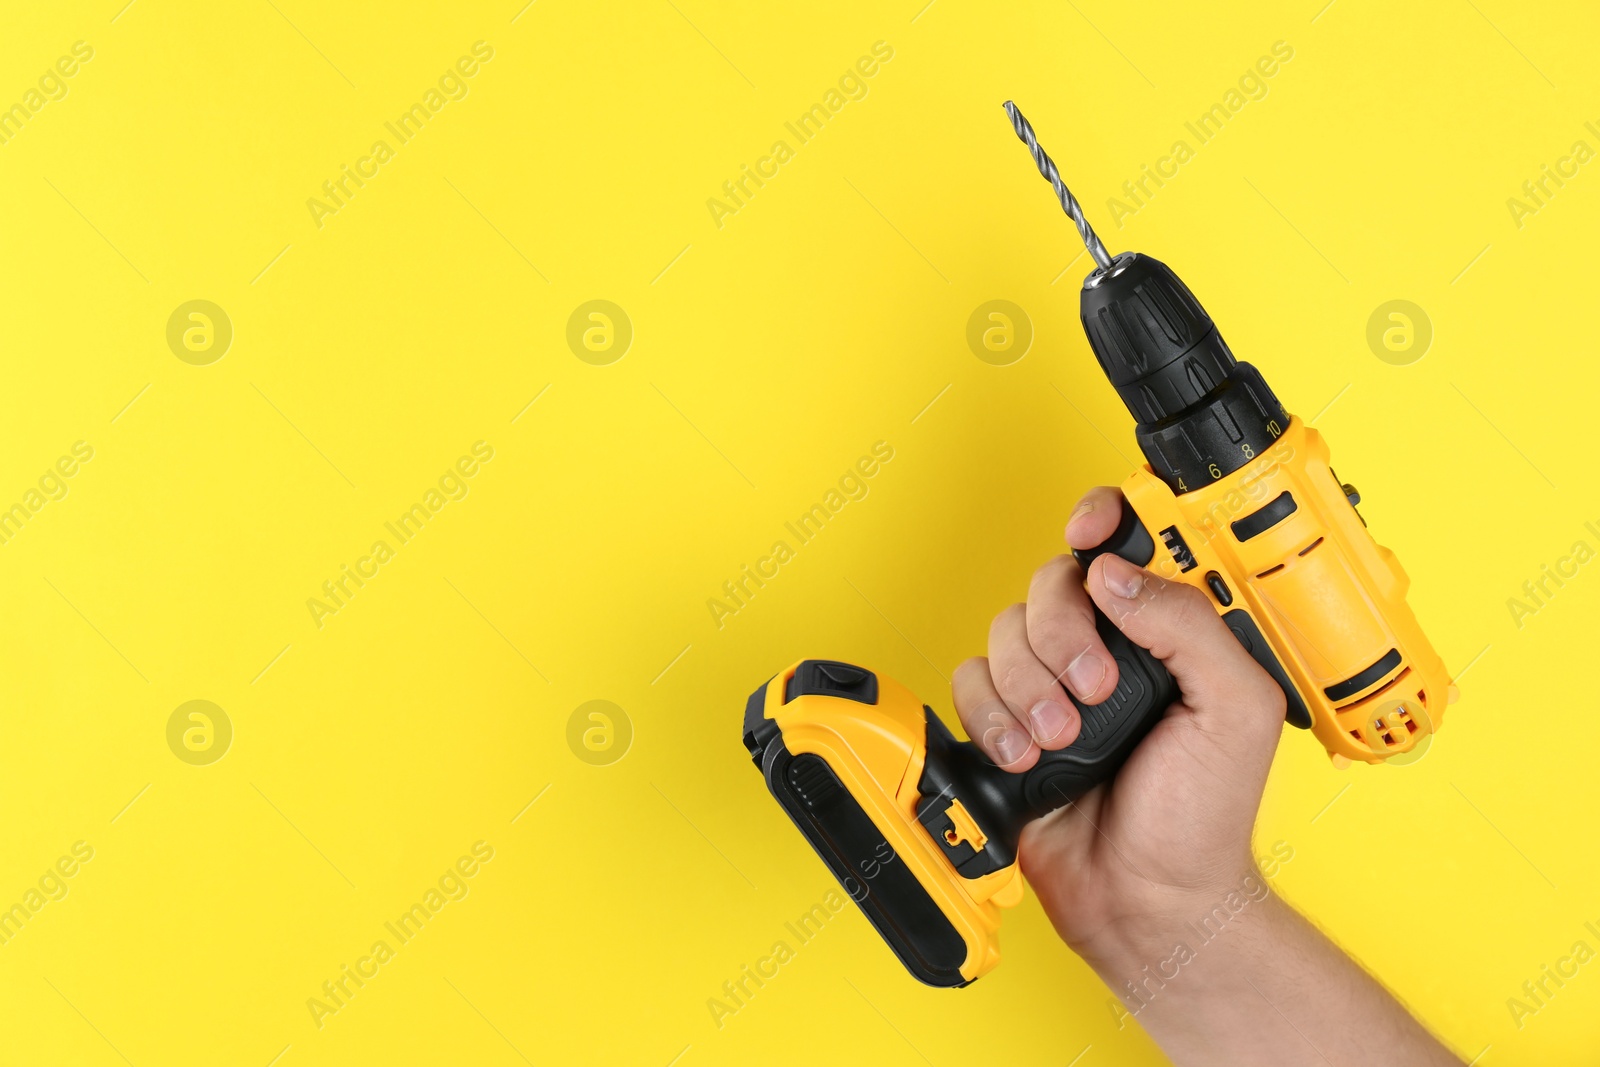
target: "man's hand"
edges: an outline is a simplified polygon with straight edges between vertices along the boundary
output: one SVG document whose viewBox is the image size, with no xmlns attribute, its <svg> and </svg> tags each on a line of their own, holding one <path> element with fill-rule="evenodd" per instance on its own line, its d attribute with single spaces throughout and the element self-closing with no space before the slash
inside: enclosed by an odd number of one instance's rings
<svg viewBox="0 0 1600 1067">
<path fill-rule="evenodd" d="M 1095 560 L 1086 576 L 1070 554 L 1056 557 L 1034 573 L 1026 602 L 1004 610 L 990 627 L 989 656 L 964 662 L 953 677 L 953 699 L 967 732 L 1002 768 L 1019 773 L 1076 739 L 1081 722 L 1063 687 L 1087 705 L 1103 701 L 1115 688 L 1118 669 L 1095 632 L 1091 600 L 1127 635 L 1163 662 L 1182 694 L 1111 781 L 1025 828 L 1020 845 L 1021 867 L 1062 939 L 1089 962 L 1174 1059 L 1184 1063 L 1354 1063 L 1459 1064 L 1356 964 L 1264 888 L 1251 853 L 1252 829 L 1285 715 L 1284 694 L 1235 639 L 1202 591 L 1155 576 L 1108 553 Z M 1066 524 L 1068 545 L 1081 549 L 1097 546 L 1116 529 L 1124 504 L 1118 491 L 1103 486 L 1087 493 Z M 1231 896 L 1249 901 L 1205 944 L 1193 925 L 1209 917 Z"/>
<path fill-rule="evenodd" d="M 1117 683 L 1117 667 L 1095 632 L 1091 601 L 1136 642 L 1150 650 L 1176 679 L 1183 695 L 1111 781 L 1026 829 L 1020 846 L 1023 870 L 1064 941 L 1091 962 L 1131 942 L 1144 948 L 1153 931 L 1204 913 L 1256 869 L 1250 850 L 1251 829 L 1286 712 L 1283 693 L 1240 645 L 1199 590 L 1161 579 L 1110 554 L 1097 558 L 1086 576 L 1071 555 L 1058 556 L 1036 571 L 1025 603 L 1002 612 L 991 627 L 989 657 L 966 661 L 954 675 L 954 701 L 967 732 L 1002 766 L 1021 773 L 1036 763 L 1041 749 L 1063 749 L 1076 738 L 1080 721 L 1061 684 L 1088 705 L 1106 699 Z M 1101 486 L 1087 494 L 1067 525 L 1067 541 L 1075 548 L 1094 548 L 1116 528 L 1123 505 L 1118 491 Z"/>
</svg>

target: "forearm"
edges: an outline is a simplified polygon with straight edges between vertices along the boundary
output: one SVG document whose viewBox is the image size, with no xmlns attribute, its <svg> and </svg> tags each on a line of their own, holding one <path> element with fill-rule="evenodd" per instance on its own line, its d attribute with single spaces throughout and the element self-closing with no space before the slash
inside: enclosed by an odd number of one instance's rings
<svg viewBox="0 0 1600 1067">
<path fill-rule="evenodd" d="M 1378 983 L 1257 878 L 1247 877 L 1233 890 L 1173 907 L 1170 920 L 1130 924 L 1094 951 L 1089 961 L 1135 1018 L 1180 1067 L 1195 1065 L 1349 1065 L 1391 1064 L 1419 1067 L 1461 1064 Z"/>
</svg>

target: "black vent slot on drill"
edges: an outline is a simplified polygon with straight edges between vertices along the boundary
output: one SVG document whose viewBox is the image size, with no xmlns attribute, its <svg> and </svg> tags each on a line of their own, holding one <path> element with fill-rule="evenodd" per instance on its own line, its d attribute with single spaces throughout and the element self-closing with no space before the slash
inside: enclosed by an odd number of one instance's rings
<svg viewBox="0 0 1600 1067">
<path fill-rule="evenodd" d="M 1324 691 L 1329 700 L 1338 701 L 1354 695 L 1374 684 L 1399 666 L 1402 660 L 1401 653 L 1396 649 L 1390 649 L 1385 655 L 1369 667 L 1349 678 L 1332 686 L 1326 687 Z"/>
<path fill-rule="evenodd" d="M 1234 536 L 1241 542 L 1248 540 L 1264 532 L 1282 521 L 1297 510 L 1297 505 L 1291 494 L 1285 491 L 1258 510 L 1230 524 Z"/>
<path fill-rule="evenodd" d="M 842 790 L 842 785 L 825 762 L 819 757 L 807 755 L 795 759 L 790 765 L 788 778 L 795 795 L 812 811 L 826 811 L 829 804 Z"/>
<path fill-rule="evenodd" d="M 1175 525 L 1161 530 L 1161 535 L 1174 560 L 1180 567 L 1181 571 L 1186 572 L 1195 568 L 1197 564 L 1191 550 Z"/>
</svg>

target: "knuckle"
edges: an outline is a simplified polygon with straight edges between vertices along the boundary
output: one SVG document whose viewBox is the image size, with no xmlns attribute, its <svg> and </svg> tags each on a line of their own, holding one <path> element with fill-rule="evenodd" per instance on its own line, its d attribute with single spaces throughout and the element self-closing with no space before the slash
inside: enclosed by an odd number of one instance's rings
<svg viewBox="0 0 1600 1067">
<path fill-rule="evenodd" d="M 988 676 L 988 657 L 975 656 L 967 659 L 958 665 L 952 676 L 952 682 L 958 684 L 971 680 L 980 680 Z"/>
<path fill-rule="evenodd" d="M 991 624 L 990 632 L 991 640 L 1015 628 L 1018 623 L 1025 622 L 1026 614 L 1026 605 L 1022 603 L 1014 603 L 1001 611 L 997 614 Z"/>
<path fill-rule="evenodd" d="M 1015 693 L 1020 687 L 1017 669 L 1013 666 L 994 673 L 992 679 L 997 692 L 1009 703 L 1011 695 Z"/>
<path fill-rule="evenodd" d="M 1060 554 L 1049 559 L 1036 570 L 1030 585 L 1047 587 L 1061 582 L 1070 571 L 1070 567 L 1075 566 L 1075 561 L 1070 554 Z"/>
<path fill-rule="evenodd" d="M 1156 589 L 1166 600 L 1169 622 L 1175 630 L 1187 634 L 1197 625 L 1205 621 L 1207 615 L 1215 617 L 1204 595 L 1193 587 L 1181 583 L 1162 581 Z"/>
<path fill-rule="evenodd" d="M 1028 705 L 1031 686 L 1024 672 L 1012 666 L 993 678 L 996 692 L 1007 709 L 1014 713 Z"/>
<path fill-rule="evenodd" d="M 1085 643 L 1078 619 L 1060 612 L 1047 612 L 1041 611 L 1030 617 L 1028 627 L 1029 642 L 1035 653 L 1047 664 Z"/>
<path fill-rule="evenodd" d="M 1097 507 L 1109 505 L 1114 503 L 1120 504 L 1122 494 L 1118 487 L 1107 485 L 1099 485 L 1093 487 L 1086 492 L 1082 499 L 1094 503 Z"/>
</svg>

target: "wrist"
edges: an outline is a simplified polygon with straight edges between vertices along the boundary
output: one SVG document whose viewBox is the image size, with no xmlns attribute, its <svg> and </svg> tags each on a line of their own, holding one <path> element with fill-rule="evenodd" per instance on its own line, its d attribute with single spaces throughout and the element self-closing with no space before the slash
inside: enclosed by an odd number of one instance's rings
<svg viewBox="0 0 1600 1067">
<path fill-rule="evenodd" d="M 1192 886 L 1157 885 L 1146 880 L 1141 889 L 1125 894 L 1119 913 L 1100 926 L 1092 935 L 1068 946 L 1088 962 L 1119 995 L 1153 975 L 1170 978 L 1204 948 L 1273 911 L 1279 902 L 1253 861 L 1247 860 L 1232 867 L 1232 873 L 1219 875 Z"/>
</svg>

